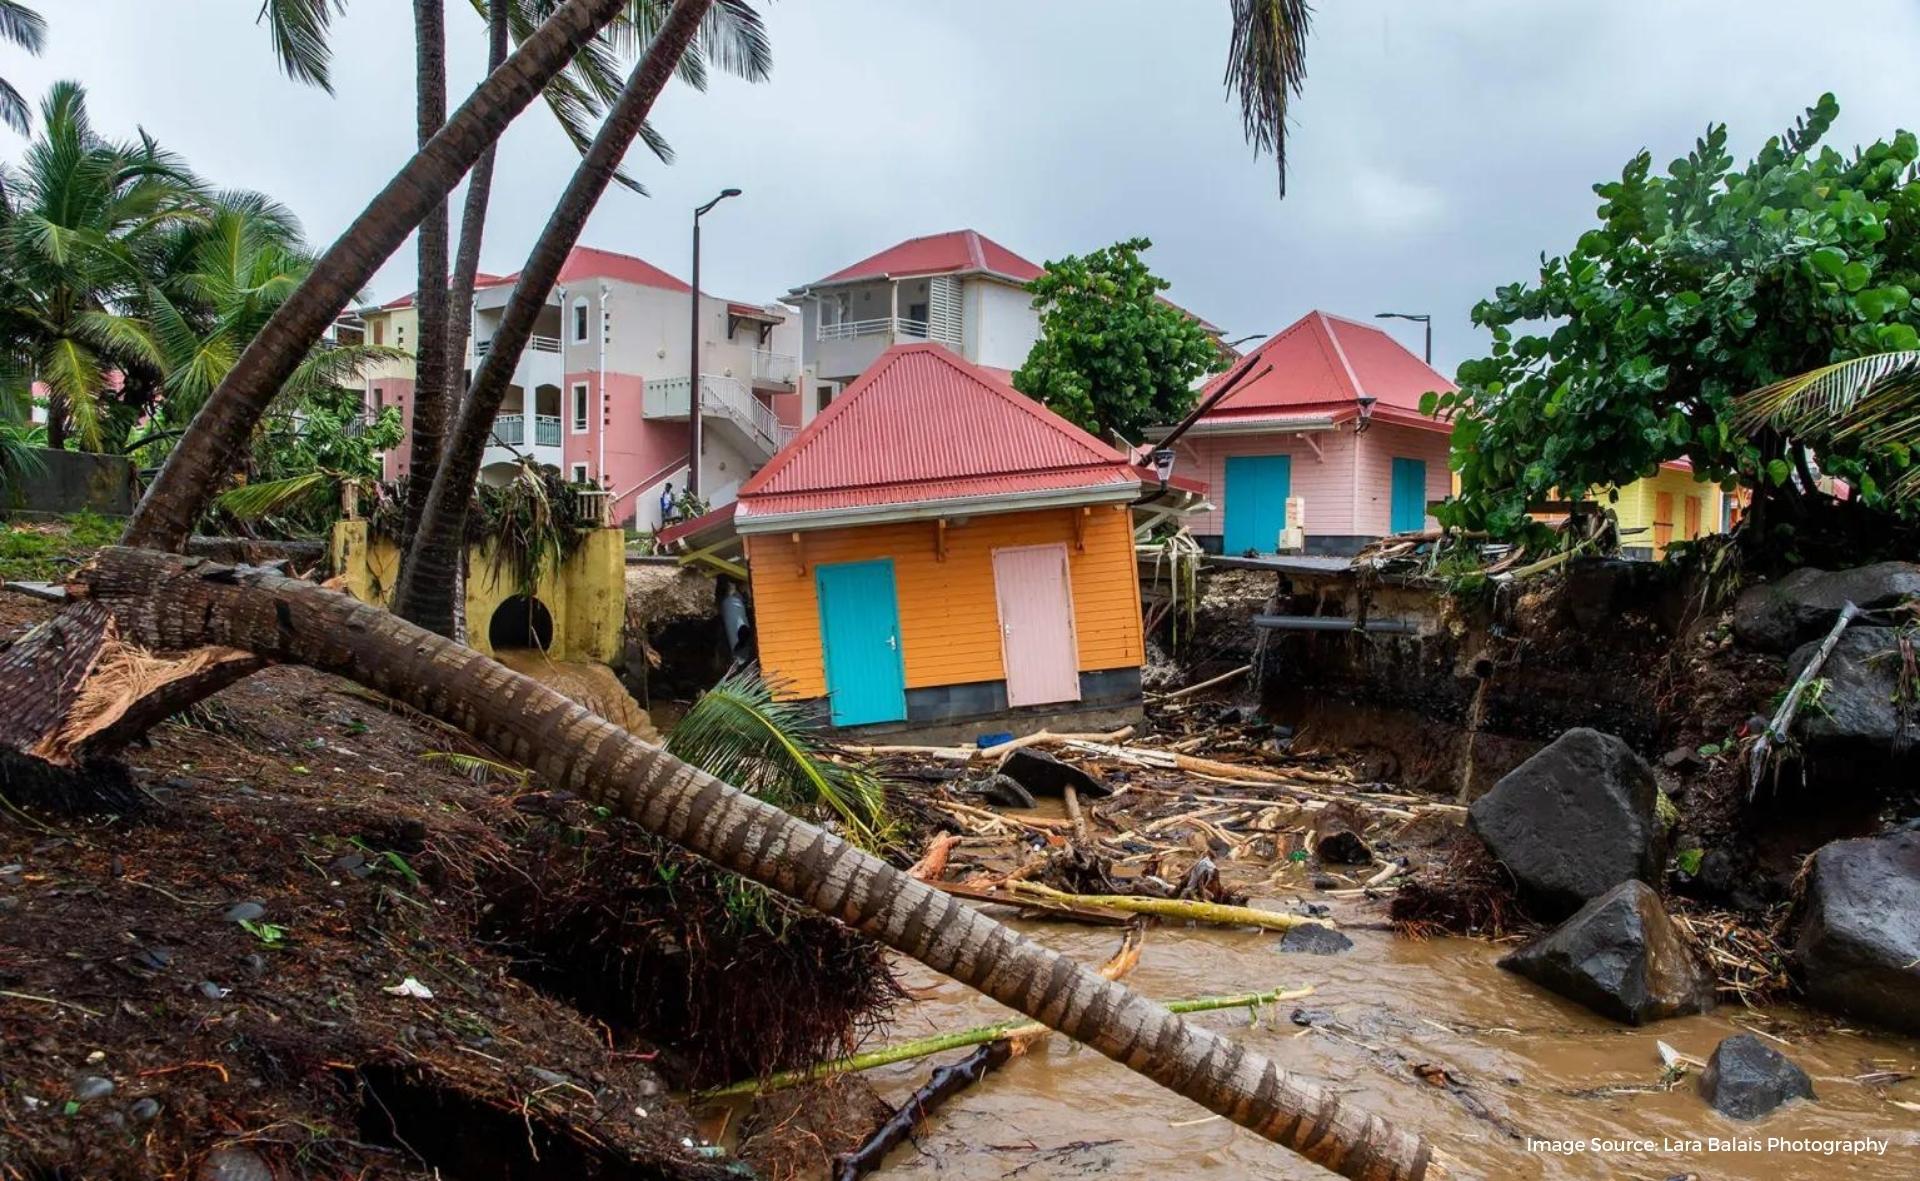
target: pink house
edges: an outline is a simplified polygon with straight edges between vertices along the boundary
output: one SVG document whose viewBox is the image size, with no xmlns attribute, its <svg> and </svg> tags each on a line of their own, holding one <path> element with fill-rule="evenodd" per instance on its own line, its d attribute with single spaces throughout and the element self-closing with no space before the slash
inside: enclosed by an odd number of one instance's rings
<svg viewBox="0 0 1920 1181">
<path fill-rule="evenodd" d="M 1449 425 L 1419 413 L 1421 394 L 1455 387 L 1381 328 L 1315 310 L 1249 353 L 1245 378 L 1173 442 L 1175 471 L 1208 484 L 1215 510 L 1189 519 L 1188 527 L 1208 550 L 1232 555 L 1275 552 L 1292 525 L 1300 532 L 1287 540 L 1314 554 L 1346 555 L 1379 536 L 1434 526 L 1426 507 L 1450 492 Z M 1237 365 L 1202 388 L 1202 403 L 1243 367 Z M 1149 434 L 1164 440 L 1171 427 Z"/>
<path fill-rule="evenodd" d="M 661 524 L 661 493 L 688 487 L 691 289 L 685 281 L 635 256 L 579 246 L 569 256 L 510 380 L 483 463 L 481 480 L 498 482 L 523 458 L 552 467 L 576 482 L 597 484 L 611 492 L 613 520 L 648 530 Z M 723 504 L 812 414 L 815 399 L 799 365 L 799 317 L 782 305 L 739 302 L 703 294 L 700 299 L 700 405 L 703 419 L 700 492 L 710 503 Z M 481 276 L 476 285 L 467 373 L 485 356 L 519 276 Z M 359 312 L 367 342 L 413 351 L 419 340 L 417 315 L 411 295 Z M 363 374 L 369 411 L 396 405 L 411 428 L 414 372 L 411 360 L 373 365 Z M 389 480 L 409 472 L 410 436 L 383 458 Z"/>
</svg>

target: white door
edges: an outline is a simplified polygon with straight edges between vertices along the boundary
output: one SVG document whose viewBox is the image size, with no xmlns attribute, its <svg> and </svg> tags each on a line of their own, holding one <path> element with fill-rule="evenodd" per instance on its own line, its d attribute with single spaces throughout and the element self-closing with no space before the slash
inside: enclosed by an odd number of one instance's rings
<svg viewBox="0 0 1920 1181">
<path fill-rule="evenodd" d="M 1009 706 L 1023 706 L 1080 700 L 1078 661 L 1067 547 L 1063 544 L 1052 545 L 998 549 L 993 552 L 995 579 Z"/>
</svg>

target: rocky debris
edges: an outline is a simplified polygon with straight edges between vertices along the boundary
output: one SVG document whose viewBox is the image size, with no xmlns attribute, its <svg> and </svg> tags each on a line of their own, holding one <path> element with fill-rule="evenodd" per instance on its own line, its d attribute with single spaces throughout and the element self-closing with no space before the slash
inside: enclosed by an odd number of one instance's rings
<svg viewBox="0 0 1920 1181">
<path fill-rule="evenodd" d="M 1352 948 L 1352 940 L 1342 933 L 1330 927 L 1319 924 L 1304 924 L 1288 931 L 1279 939 L 1278 950 L 1283 953 L 1294 953 L 1318 955 L 1332 955 L 1344 952 Z"/>
<path fill-rule="evenodd" d="M 978 789 L 978 794 L 986 801 L 1003 807 L 1022 808 L 1032 808 L 1036 806 L 1036 799 L 1019 781 L 1005 774 L 994 774 L 983 782 Z"/>
<path fill-rule="evenodd" d="M 1724 1115 L 1743 1120 L 1759 1118 L 1792 1098 L 1815 1099 L 1809 1076 L 1793 1062 L 1751 1034 L 1730 1035 L 1717 1045 L 1700 1080 L 1700 1091 L 1709 1104 Z"/>
<path fill-rule="evenodd" d="M 78 1079 L 73 1090 L 73 1096 L 76 1101 L 85 1102 L 104 1098 L 114 1093 L 115 1085 L 112 1080 L 101 1076 L 91 1076 Z"/>
<path fill-rule="evenodd" d="M 1499 960 L 1501 966 L 1609 1017 L 1636 1025 L 1679 1015 L 1704 1012 L 1713 1006 L 1714 982 L 1696 960 L 1667 915 L 1658 895 L 1642 882 L 1630 879 L 1589 903 L 1557 929 Z"/>
<path fill-rule="evenodd" d="M 1102 798 L 1112 795 L 1112 789 L 1083 769 L 1038 750 L 1022 747 L 1009 753 L 999 767 L 999 773 L 1016 781 L 1034 796 L 1062 797 L 1065 787 L 1072 786 L 1080 796 L 1087 798 Z"/>
<path fill-rule="evenodd" d="M 1661 763 L 1667 770 L 1684 773 L 1698 770 L 1705 766 L 1705 761 L 1698 753 L 1696 747 L 1683 745 L 1668 751 L 1661 759 Z"/>
<path fill-rule="evenodd" d="M 273 1181 L 273 1172 L 260 1156 L 248 1149 L 239 1147 L 227 1147 L 216 1150 L 208 1155 L 196 1176 L 198 1181 Z"/>
<path fill-rule="evenodd" d="M 1648 600 L 1648 592 L 1661 575 L 1658 564 L 1615 558 L 1579 558 L 1566 565 L 1563 600 L 1567 611 L 1577 626 L 1583 629 L 1594 630 L 1614 625 L 1626 610 L 1642 605 Z"/>
<path fill-rule="evenodd" d="M 1368 865 L 1374 860 L 1374 851 L 1363 835 L 1369 819 L 1355 806 L 1343 802 L 1330 805 L 1316 815 L 1313 825 L 1315 852 L 1323 863 L 1347 865 Z"/>
<path fill-rule="evenodd" d="M 1809 567 L 1796 570 L 1774 582 L 1750 588 L 1737 599 L 1733 619 L 1734 634 L 1743 646 L 1785 654 L 1801 644 L 1824 636 L 1833 626 L 1843 605 L 1850 600 L 1866 612 L 1894 607 L 1906 598 L 1920 596 L 1920 564 L 1908 562 L 1886 562 L 1832 573 Z"/>
<path fill-rule="evenodd" d="M 258 920 L 265 915 L 265 906 L 257 901 L 242 901 L 229 908 L 223 915 L 224 920 L 239 923 Z"/>
<path fill-rule="evenodd" d="M 1503 777 L 1468 809 L 1468 825 L 1512 875 L 1529 902 L 1551 915 L 1564 916 L 1628 879 L 1657 882 L 1664 863 L 1664 843 L 1656 813 L 1657 789 L 1652 771 L 1623 740 L 1594 730 L 1578 728 L 1569 730 Z"/>
<path fill-rule="evenodd" d="M 1821 778 L 1890 772 L 1909 756 L 1920 756 L 1920 718 L 1911 704 L 1904 708 L 1900 698 L 1900 633 L 1894 628 L 1852 626 L 1843 634 L 1818 674 L 1826 683 L 1815 703 L 1801 709 L 1795 729 L 1811 764 L 1826 766 Z M 1788 677 L 1798 677 L 1818 651 L 1820 641 L 1810 641 L 1794 651 L 1788 662 Z"/>
<path fill-rule="evenodd" d="M 1838 841 L 1822 847 L 1813 857 L 1798 912 L 1794 957 L 1810 1000 L 1822 1006 L 1871 1019 L 1908 1032 L 1920 1033 L 1920 833 L 1898 832 L 1880 837 Z"/>
</svg>

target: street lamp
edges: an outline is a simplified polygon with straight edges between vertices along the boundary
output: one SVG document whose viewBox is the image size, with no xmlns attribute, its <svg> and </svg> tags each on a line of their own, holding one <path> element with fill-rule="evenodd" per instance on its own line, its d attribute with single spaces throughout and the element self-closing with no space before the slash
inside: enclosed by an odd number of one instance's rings
<svg viewBox="0 0 1920 1181">
<path fill-rule="evenodd" d="M 723 200 L 741 195 L 741 190 L 727 187 L 714 198 L 694 210 L 692 237 L 691 311 L 690 315 L 689 466 L 686 490 L 690 496 L 698 496 L 702 445 L 701 389 L 701 343 L 700 272 L 701 238 L 700 219 Z"/>
<path fill-rule="evenodd" d="M 1390 312 L 1376 313 L 1376 318 L 1398 318 L 1423 324 L 1425 328 L 1425 343 L 1424 358 L 1427 364 L 1431 366 L 1432 358 L 1432 331 L 1430 314 L 1417 314 Z"/>
</svg>

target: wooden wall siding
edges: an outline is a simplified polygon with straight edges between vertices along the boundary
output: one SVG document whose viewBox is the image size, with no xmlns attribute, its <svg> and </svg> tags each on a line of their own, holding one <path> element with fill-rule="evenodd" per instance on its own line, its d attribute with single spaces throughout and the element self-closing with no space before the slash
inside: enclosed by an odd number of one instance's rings
<svg viewBox="0 0 1920 1181">
<path fill-rule="evenodd" d="M 1657 514 L 1659 495 L 1671 495 L 1673 507 L 1668 520 L 1674 525 L 1672 540 L 1691 540 L 1696 536 L 1718 532 L 1722 518 L 1724 494 L 1717 484 L 1696 480 L 1691 472 L 1663 469 L 1655 476 L 1634 482 L 1620 489 L 1618 501 L 1610 501 L 1604 489 L 1594 494 L 1597 501 L 1614 509 L 1622 530 L 1641 529 L 1645 531 L 1622 536 L 1622 545 L 1632 548 L 1659 548 L 1652 531 Z M 1698 533 L 1691 532 L 1688 527 L 1695 519 L 1689 515 L 1689 498 L 1698 499 Z"/>
<path fill-rule="evenodd" d="M 1390 531 L 1392 459 L 1399 457 L 1426 461 L 1429 503 L 1446 498 L 1451 489 L 1447 434 L 1380 422 L 1357 437 L 1350 425 L 1309 435 L 1321 447 L 1318 455 L 1303 436 L 1287 434 L 1263 435 L 1204 436 L 1177 445 L 1176 473 L 1205 480 L 1215 511 L 1189 518 L 1189 529 L 1196 534 L 1218 535 L 1224 532 L 1226 458 L 1236 455 L 1291 455 L 1291 495 L 1306 499 L 1306 528 L 1309 536 L 1384 535 Z"/>
<path fill-rule="evenodd" d="M 1081 509 L 1056 509 L 983 516 L 946 528 L 946 560 L 936 558 L 936 525 L 929 521 L 803 532 L 797 545 L 790 534 L 751 535 L 746 540 L 752 575 L 756 629 L 762 666 L 769 678 L 783 682 L 782 697 L 805 699 L 826 693 L 813 569 L 816 564 L 890 557 L 894 560 L 907 688 L 918 688 L 1004 679 L 992 550 L 999 547 L 1067 543 L 1080 672 L 1133 667 L 1143 664 L 1142 624 L 1130 515 L 1124 506 L 1096 505 L 1085 516 L 1084 550 L 1074 549 L 1073 515 Z"/>
</svg>

